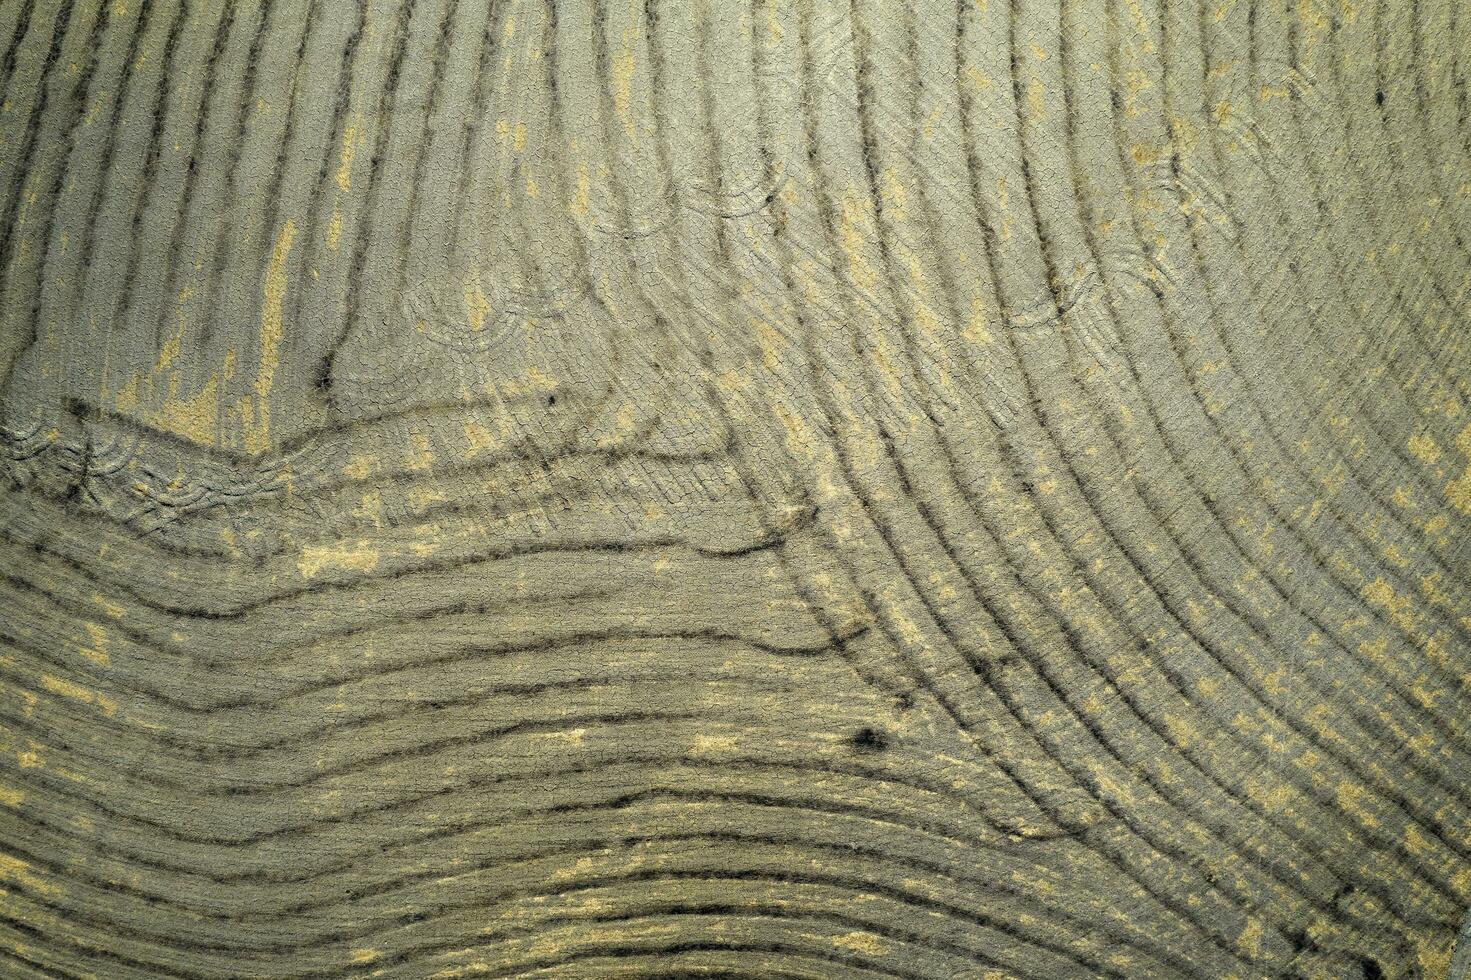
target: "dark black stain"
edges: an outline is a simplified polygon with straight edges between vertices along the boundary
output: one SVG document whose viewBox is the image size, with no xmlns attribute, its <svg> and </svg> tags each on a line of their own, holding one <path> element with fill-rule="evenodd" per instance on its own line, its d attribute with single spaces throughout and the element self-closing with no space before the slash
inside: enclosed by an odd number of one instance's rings
<svg viewBox="0 0 1471 980">
<path fill-rule="evenodd" d="M 854 733 L 849 740 L 851 746 L 858 751 L 867 752 L 873 752 L 882 751 L 889 747 L 890 742 L 888 736 L 871 727 L 865 727 Z"/>
</svg>

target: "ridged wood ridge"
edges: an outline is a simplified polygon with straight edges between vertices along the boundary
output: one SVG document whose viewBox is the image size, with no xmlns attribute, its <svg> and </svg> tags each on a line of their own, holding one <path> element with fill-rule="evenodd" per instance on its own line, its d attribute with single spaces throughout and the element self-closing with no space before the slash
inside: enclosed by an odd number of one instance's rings
<svg viewBox="0 0 1471 980">
<path fill-rule="evenodd" d="M 0 975 L 20 977 L 453 977 L 1336 978 L 1445 980 L 1471 964 L 1454 946 L 1471 898 L 1471 6 L 1448 0 L 0 0 Z"/>
</svg>

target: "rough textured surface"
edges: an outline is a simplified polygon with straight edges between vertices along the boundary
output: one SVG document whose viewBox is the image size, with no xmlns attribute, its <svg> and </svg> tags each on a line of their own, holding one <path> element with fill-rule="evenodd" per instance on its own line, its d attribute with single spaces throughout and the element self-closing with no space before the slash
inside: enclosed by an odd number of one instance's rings
<svg viewBox="0 0 1471 980">
<path fill-rule="evenodd" d="M 1471 251 L 1470 8 L 1456 0 L 853 0 L 107 0 L 0 0 L 0 466 L 0 974 L 22 977 L 670 976 L 997 978 L 1446 978 L 1471 893 Z"/>
</svg>

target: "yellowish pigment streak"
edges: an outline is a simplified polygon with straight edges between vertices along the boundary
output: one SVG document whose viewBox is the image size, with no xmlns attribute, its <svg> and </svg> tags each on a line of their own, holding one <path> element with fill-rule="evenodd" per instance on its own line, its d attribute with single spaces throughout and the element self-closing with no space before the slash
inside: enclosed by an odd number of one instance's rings
<svg viewBox="0 0 1471 980">
<path fill-rule="evenodd" d="M 358 128 L 355 119 L 345 127 L 339 167 L 336 177 L 336 182 L 343 193 L 350 191 L 352 168 L 358 136 Z"/>
<path fill-rule="evenodd" d="M 1461 475 L 1447 484 L 1444 491 L 1449 503 L 1462 513 L 1471 514 L 1471 425 L 1467 425 L 1457 436 L 1454 441 L 1455 448 L 1467 461 L 1467 466 Z"/>
<path fill-rule="evenodd" d="M 283 302 L 287 285 L 285 267 L 296 232 L 295 222 L 288 218 L 276 242 L 263 288 L 263 306 L 260 331 L 260 361 L 255 385 L 256 405 L 256 426 L 247 431 L 247 448 L 253 452 L 263 451 L 269 443 L 269 399 L 274 383 L 274 374 L 279 362 L 279 351 L 283 330 Z"/>
<path fill-rule="evenodd" d="M 310 546 L 304 549 L 298 561 L 298 569 L 304 577 L 311 578 L 326 570 L 371 571 L 377 567 L 380 559 L 379 553 L 372 543 L 360 541 L 351 543 L 337 543 L 321 546 Z"/>
<path fill-rule="evenodd" d="M 636 131 L 636 124 L 630 109 L 633 77 L 636 69 L 636 60 L 629 44 L 625 43 L 624 49 L 615 59 L 613 67 L 615 108 L 630 139 L 634 136 Z"/>
</svg>

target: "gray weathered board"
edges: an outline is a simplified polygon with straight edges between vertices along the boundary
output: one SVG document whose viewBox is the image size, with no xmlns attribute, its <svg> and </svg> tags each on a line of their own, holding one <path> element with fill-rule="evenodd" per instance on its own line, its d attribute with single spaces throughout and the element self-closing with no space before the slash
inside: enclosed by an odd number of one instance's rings
<svg viewBox="0 0 1471 980">
<path fill-rule="evenodd" d="M 0 0 L 0 975 L 21 977 L 678 976 L 967 978 L 1447 978 L 1471 893 L 1471 9 L 1455 0 Z"/>
</svg>

